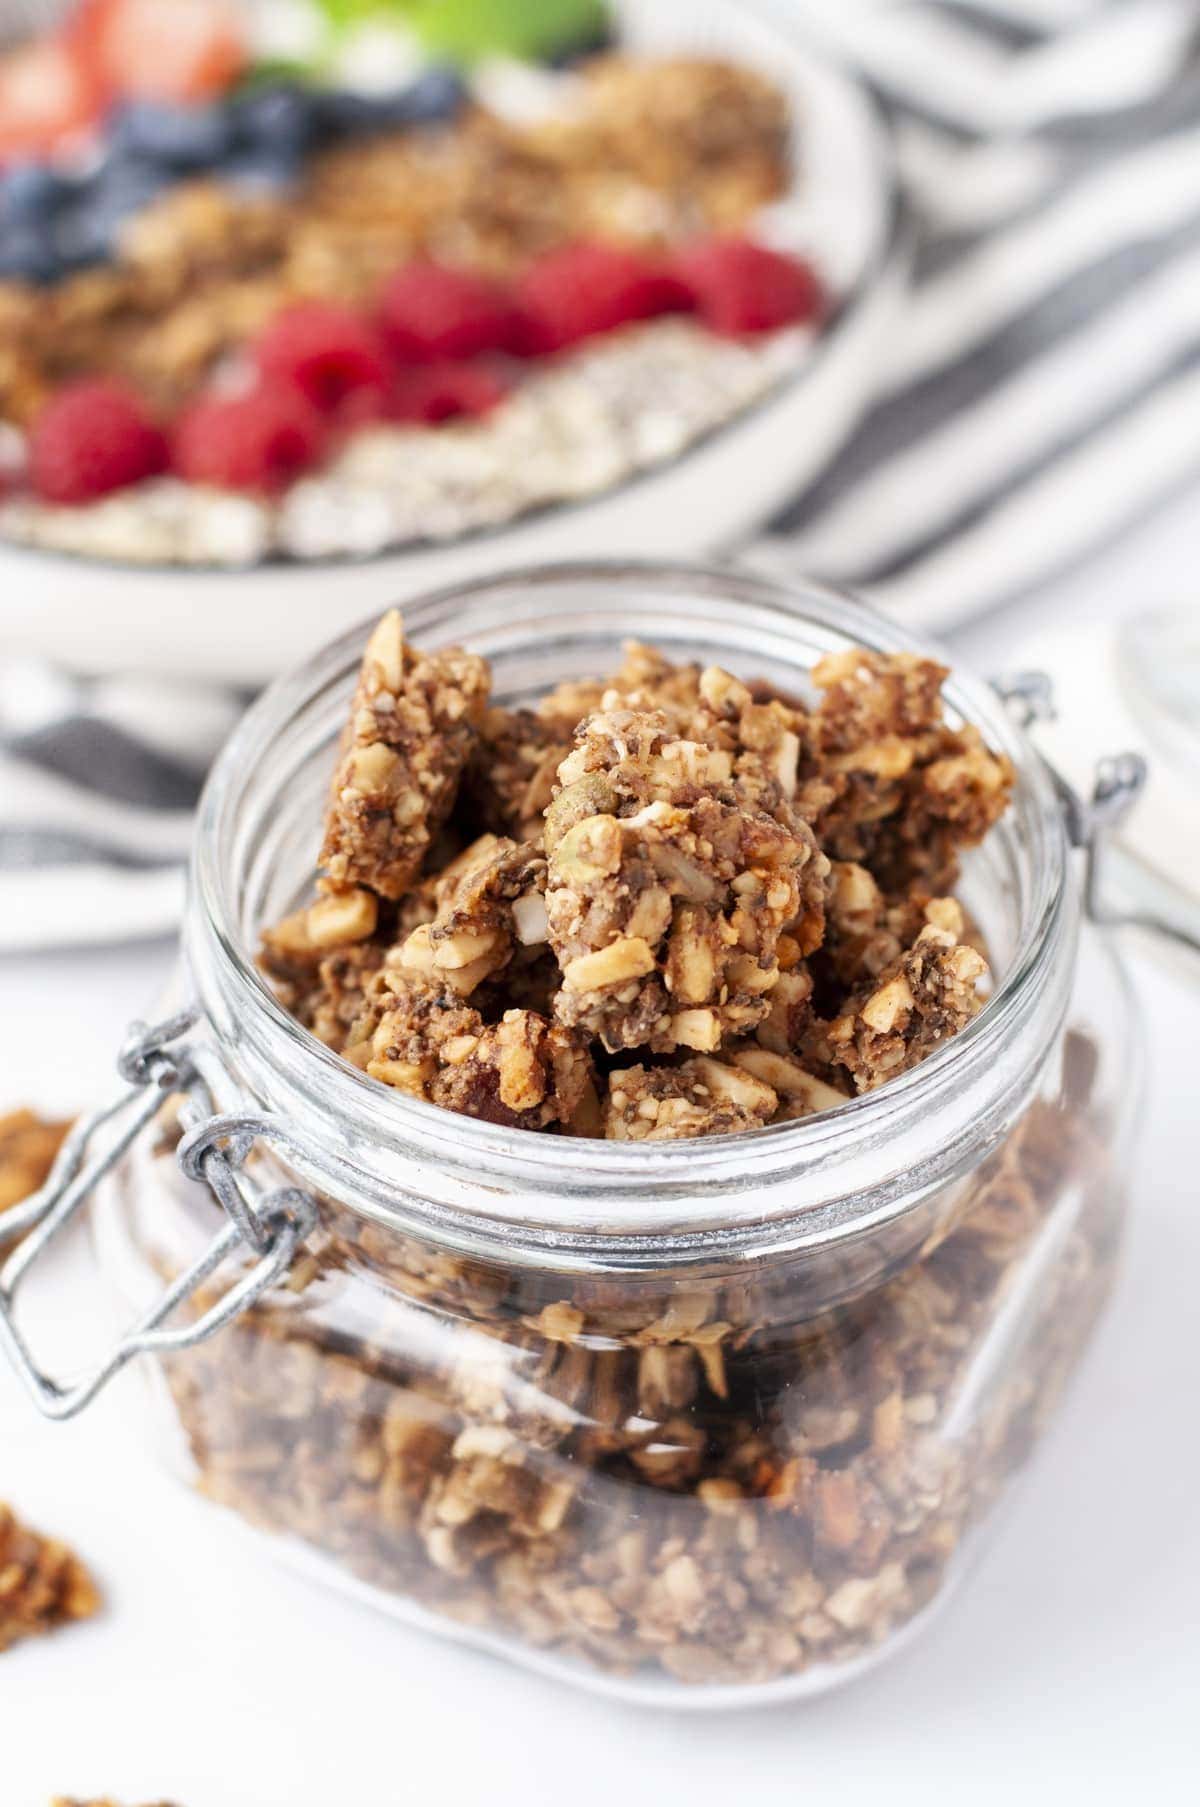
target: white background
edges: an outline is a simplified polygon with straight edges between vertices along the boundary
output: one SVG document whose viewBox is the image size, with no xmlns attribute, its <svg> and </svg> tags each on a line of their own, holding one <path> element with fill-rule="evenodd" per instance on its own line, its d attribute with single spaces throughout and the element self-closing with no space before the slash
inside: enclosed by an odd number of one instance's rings
<svg viewBox="0 0 1200 1807">
<path fill-rule="evenodd" d="M 1149 1028 L 1151 1071 L 1126 1270 L 1117 1298 L 1054 1433 L 1011 1503 L 975 1574 L 921 1641 L 866 1679 L 812 1704 L 737 1715 L 650 1713 L 594 1700 L 400 1627 L 275 1566 L 227 1520 L 160 1474 L 142 1441 L 141 1390 L 131 1376 L 77 1425 L 47 1427 L 0 1374 L 0 1495 L 86 1553 L 108 1596 L 103 1618 L 0 1657 L 0 1807 L 44 1807 L 53 1792 L 108 1793 L 129 1804 L 167 1797 L 185 1807 L 350 1807 L 404 1802 L 439 1807 L 610 1807 L 611 1802 L 898 1807 L 906 1803 L 1127 1802 L 1133 1789 L 1156 1807 L 1200 1801 L 1200 1421 L 1196 1335 L 1200 1232 L 1197 1042 L 1200 973 L 1163 965 L 1134 943 L 1129 949 Z M 171 957 L 160 947 L 1 961 L 0 1109 L 23 1100 L 65 1113 L 104 1095 L 120 1025 L 152 1004 Z M 959 636 L 956 652 L 987 671 L 1020 664 L 1020 641 L 1047 620 L 1095 623 L 1135 603 L 1189 595 L 1200 560 L 1200 498 L 1191 495 L 1069 582 Z M 100 1328 L 87 1243 L 75 1237 L 55 1278 L 56 1310 L 73 1342 Z"/>
</svg>

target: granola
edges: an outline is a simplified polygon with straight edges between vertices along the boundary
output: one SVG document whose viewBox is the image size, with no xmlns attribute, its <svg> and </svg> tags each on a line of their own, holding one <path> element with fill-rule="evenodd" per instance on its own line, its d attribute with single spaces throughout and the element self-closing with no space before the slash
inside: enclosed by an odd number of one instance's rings
<svg viewBox="0 0 1200 1807">
<path fill-rule="evenodd" d="M 846 1277 L 843 1302 L 831 1302 L 832 1275 L 790 1258 L 711 1278 L 565 1276 L 463 1259 L 330 1206 L 327 1243 L 306 1286 L 168 1368 L 204 1492 L 270 1530 L 300 1537 L 373 1586 L 535 1650 L 625 1676 L 654 1672 L 691 1686 L 779 1681 L 863 1657 L 920 1613 L 944 1588 L 967 1540 L 1044 1425 L 1110 1284 L 1116 1204 L 1093 1128 L 1089 1047 L 1069 1037 L 1063 1096 L 1034 1103 L 1001 1148 L 944 1199 L 924 1251 L 891 1273 Z M 729 1115 L 763 1119 L 771 1096 L 805 1082 L 748 1043 L 738 1092 L 734 1066 L 701 1057 L 678 1067 L 621 1069 L 608 1095 L 626 1133 L 669 1136 L 715 1079 Z M 984 1356 L 998 1311 L 1029 1271 L 1039 1278 L 1020 1336 L 963 1423 L 963 1386 Z M 338 1322 L 319 1280 L 335 1272 L 357 1302 Z"/>
<path fill-rule="evenodd" d="M 588 718 L 575 750 L 558 770 L 562 788 L 546 815 L 549 850 L 547 905 L 550 939 L 564 972 L 558 1007 L 561 1020 L 586 1027 L 611 1051 L 645 1045 L 664 1053 L 683 1046 L 713 1053 L 729 1036 L 743 1034 L 761 1020 L 779 971 L 779 938 L 802 915 L 807 925 L 820 915 L 824 862 L 805 823 L 789 828 L 739 801 L 728 756 L 672 734 L 666 716 L 621 709 Z"/>
<path fill-rule="evenodd" d="M 44 1537 L 20 1523 L 10 1507 L 0 1502 L 0 1652 L 28 1636 L 46 1633 L 70 1623 L 90 1618 L 100 1609 L 100 1596 L 89 1573 L 77 1557 L 62 1543 Z"/>
<path fill-rule="evenodd" d="M 353 703 L 342 756 L 336 768 L 321 858 L 326 889 L 336 892 L 359 886 L 395 901 L 417 876 L 436 834 L 450 812 L 488 695 L 489 677 L 483 660 L 454 649 L 428 656 L 406 643 L 400 614 L 393 610 L 383 617 L 370 638 Z"/>
<path fill-rule="evenodd" d="M 702 58 L 666 62 L 610 57 L 598 61 L 571 90 L 572 105 L 551 123 L 515 124 L 476 104 L 454 121 L 419 132 L 398 131 L 316 152 L 296 193 L 280 197 L 229 187 L 210 177 L 171 187 L 126 224 L 117 261 L 78 272 L 44 291 L 0 281 L 0 416 L 24 424 L 56 383 L 99 371 L 128 379 L 165 408 L 176 404 L 284 303 L 311 296 L 363 302 L 404 257 L 424 256 L 503 275 L 542 251 L 594 235 L 650 247 L 688 232 L 736 229 L 785 190 L 790 179 L 787 107 L 781 93 L 752 71 Z"/>
<path fill-rule="evenodd" d="M 347 1059 L 383 1083 L 462 1114 L 513 1127 L 544 1129 L 556 1124 L 573 1129 L 582 1115 L 592 1119 L 596 1110 L 591 1062 L 581 1038 L 528 1010 L 507 1009 L 496 1023 L 487 1024 L 477 1010 L 463 1004 L 451 986 L 440 990 L 400 971 L 383 970 L 371 986 L 366 1010 L 350 1028 L 344 1052 Z"/>
<path fill-rule="evenodd" d="M 18 1109 L 0 1118 L 0 1214 L 36 1191 L 45 1183 L 61 1146 L 71 1126 L 70 1121 L 51 1121 L 43 1119 L 29 1109 Z M 4 1231 L 0 1221 L 0 1237 Z"/>
<path fill-rule="evenodd" d="M 605 1135 L 615 1140 L 663 1140 L 715 1133 L 732 1133 L 765 1124 L 774 1117 L 779 1103 L 776 1091 L 749 1071 L 706 1057 L 687 1060 L 677 1067 L 649 1069 L 639 1065 L 615 1071 L 610 1080 L 605 1115 Z"/>
<path fill-rule="evenodd" d="M 1013 775 L 971 727 L 948 725 L 942 707 L 945 667 L 919 657 L 848 650 L 816 665 L 814 706 L 633 642 L 613 675 L 575 679 L 516 711 L 490 701 L 486 663 L 458 650 L 427 655 L 408 646 L 394 611 L 371 634 L 335 775 L 316 899 L 264 934 L 262 959 L 284 1002 L 307 1028 L 373 1077 L 447 1107 L 499 1122 L 624 1139 L 727 1133 L 827 1110 L 906 1071 L 967 1025 L 984 1000 L 987 966 L 950 891 L 960 848 L 977 842 L 1005 809 Z M 517 1051 L 536 1078 L 527 1094 L 515 1079 Z"/>
</svg>

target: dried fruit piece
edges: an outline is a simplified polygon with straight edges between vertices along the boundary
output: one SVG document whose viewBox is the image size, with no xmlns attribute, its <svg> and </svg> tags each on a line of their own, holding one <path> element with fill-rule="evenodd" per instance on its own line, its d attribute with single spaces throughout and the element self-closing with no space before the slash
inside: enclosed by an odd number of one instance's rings
<svg viewBox="0 0 1200 1807">
<path fill-rule="evenodd" d="M 43 1537 L 20 1523 L 10 1507 L 0 1502 L 0 1652 L 27 1636 L 43 1634 L 69 1623 L 91 1617 L 100 1609 L 100 1596 L 86 1568 L 64 1544 Z"/>
<path fill-rule="evenodd" d="M 30 435 L 28 460 L 31 485 L 42 500 L 63 505 L 82 504 L 160 473 L 167 464 L 167 441 L 135 392 L 124 384 L 105 379 L 82 379 L 64 386 L 48 400 L 37 416 Z"/>
</svg>

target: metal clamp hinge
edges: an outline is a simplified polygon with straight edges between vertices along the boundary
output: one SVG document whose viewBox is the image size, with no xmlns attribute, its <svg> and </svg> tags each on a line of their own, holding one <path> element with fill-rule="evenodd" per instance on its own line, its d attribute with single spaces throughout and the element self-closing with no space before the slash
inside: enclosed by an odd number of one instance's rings
<svg viewBox="0 0 1200 1807">
<path fill-rule="evenodd" d="M 121 1049 L 117 1065 L 127 1088 L 112 1102 L 77 1123 L 67 1137 L 44 1187 L 0 1218 L 0 1248 L 20 1239 L 0 1271 L 0 1345 L 45 1416 L 59 1421 L 77 1415 L 136 1355 L 176 1353 L 208 1339 L 282 1280 L 316 1221 L 317 1207 L 310 1194 L 291 1186 L 265 1191 L 245 1167 L 257 1142 L 289 1143 L 284 1126 L 263 1113 L 215 1114 L 213 1095 L 187 1042 L 199 1014 L 192 1007 L 153 1027 L 134 1023 Z M 16 1322 L 19 1292 L 31 1271 L 170 1097 L 176 1097 L 184 1134 L 176 1153 L 184 1174 L 207 1184 L 224 1212 L 225 1222 L 208 1249 L 161 1294 L 94 1370 L 67 1384 L 42 1372 Z M 251 1254 L 254 1263 L 206 1307 L 178 1324 L 171 1322 L 232 1257 Z"/>
<path fill-rule="evenodd" d="M 1144 928 L 1200 953 L 1200 904 L 1162 874 L 1153 870 L 1113 837 L 1113 833 L 1144 793 L 1150 770 L 1141 752 L 1125 751 L 1098 761 L 1089 798 L 1080 794 L 1043 753 L 1039 755 L 1058 796 L 1070 845 L 1084 853 L 1084 901 L 1090 919 L 1103 926 Z M 1027 731 L 1056 718 L 1051 678 L 1041 672 L 1022 672 L 993 680 L 993 688 L 1018 726 Z"/>
</svg>

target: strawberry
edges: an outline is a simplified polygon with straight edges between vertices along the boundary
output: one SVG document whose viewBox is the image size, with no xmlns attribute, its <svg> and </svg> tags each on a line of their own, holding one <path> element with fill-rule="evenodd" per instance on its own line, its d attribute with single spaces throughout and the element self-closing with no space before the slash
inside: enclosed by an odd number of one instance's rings
<svg viewBox="0 0 1200 1807">
<path fill-rule="evenodd" d="M 34 421 L 29 440 L 29 479 L 35 493 L 45 501 L 68 506 L 86 503 L 163 471 L 167 461 L 166 441 L 135 393 L 124 385 L 107 379 L 82 379 L 64 386 L 45 403 Z"/>
<path fill-rule="evenodd" d="M 773 331 L 794 323 L 819 320 L 826 306 L 822 286 L 811 266 L 802 260 L 739 237 L 713 237 L 685 246 L 671 259 L 671 269 L 688 294 L 702 321 L 716 332 L 737 336 Z"/>
<path fill-rule="evenodd" d="M 534 354 L 554 353 L 581 340 L 662 313 L 688 307 L 688 291 L 662 263 L 627 249 L 596 242 L 580 242 L 543 255 L 531 265 L 517 284 L 517 300 L 522 314 L 524 350 Z"/>
<path fill-rule="evenodd" d="M 232 0 L 84 0 L 75 25 L 76 42 L 99 82 L 114 94 L 183 102 L 203 101 L 224 93 L 245 69 L 248 54 L 242 23 Z"/>
<path fill-rule="evenodd" d="M 175 424 L 172 447 L 174 469 L 186 480 L 217 487 L 268 494 L 276 494 L 317 463 L 325 447 L 325 430 L 318 412 L 292 384 L 262 381 L 253 390 L 238 396 L 203 395 L 185 409 Z"/>
<path fill-rule="evenodd" d="M 45 157 L 87 134 L 97 120 L 102 102 L 100 89 L 65 37 L 47 36 L 26 44 L 0 58 L 0 160 Z"/>
</svg>

